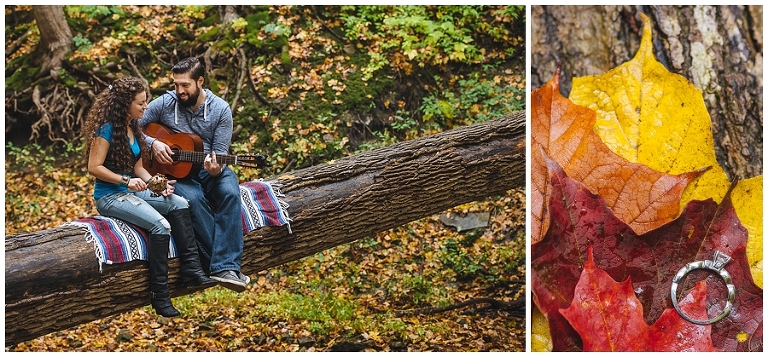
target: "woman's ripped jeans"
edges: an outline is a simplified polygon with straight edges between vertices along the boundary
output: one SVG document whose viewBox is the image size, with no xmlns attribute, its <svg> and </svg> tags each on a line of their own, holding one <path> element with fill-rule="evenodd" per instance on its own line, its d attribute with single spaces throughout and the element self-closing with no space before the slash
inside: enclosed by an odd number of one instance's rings
<svg viewBox="0 0 768 357">
<path fill-rule="evenodd" d="M 170 225 L 163 215 L 175 210 L 188 208 L 188 202 L 180 196 L 176 195 L 152 197 L 149 189 L 141 192 L 125 192 L 108 194 L 100 198 L 96 201 L 97 209 L 100 215 L 117 218 L 133 224 L 149 231 L 150 234 L 170 234 L 171 230 Z"/>
</svg>

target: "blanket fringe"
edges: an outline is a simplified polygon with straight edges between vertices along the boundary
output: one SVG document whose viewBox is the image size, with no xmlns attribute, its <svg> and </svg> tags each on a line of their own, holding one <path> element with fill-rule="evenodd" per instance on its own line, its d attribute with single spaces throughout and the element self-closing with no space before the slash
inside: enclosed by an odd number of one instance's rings
<svg viewBox="0 0 768 357">
<path fill-rule="evenodd" d="M 112 262 L 106 259 L 103 251 L 94 234 L 91 230 L 89 225 L 84 223 L 78 222 L 72 221 L 74 222 L 68 222 L 62 225 L 63 227 L 70 226 L 83 229 L 85 231 L 84 236 L 86 243 L 90 243 L 94 246 L 94 250 L 97 260 L 99 263 L 99 273 L 103 273 L 103 263 L 112 264 Z"/>
</svg>

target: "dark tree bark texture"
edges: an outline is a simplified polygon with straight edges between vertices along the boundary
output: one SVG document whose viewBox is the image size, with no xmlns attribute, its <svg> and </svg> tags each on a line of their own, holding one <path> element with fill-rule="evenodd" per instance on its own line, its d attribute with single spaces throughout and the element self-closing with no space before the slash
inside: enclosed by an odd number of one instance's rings
<svg viewBox="0 0 768 357">
<path fill-rule="evenodd" d="M 50 71 L 58 69 L 66 55 L 71 49 L 73 45 L 73 36 L 65 17 L 63 5 L 51 5 L 49 6 L 32 6 L 32 12 L 39 30 L 41 42 L 37 50 L 40 54 L 41 70 L 38 74 L 38 77 L 50 75 Z"/>
<path fill-rule="evenodd" d="M 601 74 L 633 58 L 641 40 L 643 24 L 637 13 L 642 12 L 651 19 L 653 26 L 653 38 L 656 58 L 671 72 L 684 76 L 701 91 L 711 117 L 717 159 L 732 180 L 735 175 L 745 179 L 762 174 L 763 91 L 762 47 L 763 41 L 762 6 L 734 6 L 533 6 L 531 26 L 531 87 L 536 88 L 543 86 L 553 75 L 558 62 L 562 63 L 561 90 L 565 97 L 570 93 L 573 77 Z"/>
<path fill-rule="evenodd" d="M 292 234 L 284 227 L 265 227 L 246 235 L 242 271 L 251 274 L 392 228 L 461 204 L 500 194 L 525 185 L 525 113 L 517 112 L 498 119 L 398 144 L 282 175 L 268 180 L 280 184 L 290 206 Z M 5 266 L 5 343 L 10 345 L 97 319 L 135 309 L 148 304 L 148 286 L 146 263 L 140 261 L 105 266 L 101 274 L 91 244 L 84 241 L 83 230 L 58 228 L 6 237 Z M 171 294 L 177 296 L 194 292 L 182 287 L 178 275 L 178 259 L 172 259 L 170 271 Z"/>
</svg>

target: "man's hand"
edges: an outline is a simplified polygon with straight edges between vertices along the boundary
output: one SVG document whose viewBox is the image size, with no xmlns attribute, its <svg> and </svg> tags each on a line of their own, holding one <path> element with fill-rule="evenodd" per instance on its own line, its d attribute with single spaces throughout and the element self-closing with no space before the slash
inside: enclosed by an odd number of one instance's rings
<svg viewBox="0 0 768 357">
<path fill-rule="evenodd" d="M 220 165 L 217 161 L 215 152 L 211 152 L 210 154 L 206 155 L 204 162 L 204 168 L 209 174 L 213 176 L 217 176 L 221 173 L 223 169 L 223 165 Z"/>
<path fill-rule="evenodd" d="M 155 140 L 152 144 L 152 148 L 155 160 L 160 164 L 169 165 L 173 163 L 173 159 L 172 158 L 173 152 L 169 146 L 159 140 Z"/>
</svg>

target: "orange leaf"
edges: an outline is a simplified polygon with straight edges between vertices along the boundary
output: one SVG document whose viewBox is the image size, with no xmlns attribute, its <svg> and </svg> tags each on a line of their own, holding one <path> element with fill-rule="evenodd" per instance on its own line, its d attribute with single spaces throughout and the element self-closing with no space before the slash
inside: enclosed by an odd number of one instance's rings
<svg viewBox="0 0 768 357">
<path fill-rule="evenodd" d="M 559 82 L 560 68 L 544 87 L 534 90 L 531 95 L 532 109 L 532 194 L 532 241 L 536 242 L 545 234 L 549 223 L 545 204 L 548 200 L 548 178 L 544 154 L 562 166 L 569 176 L 583 183 L 591 192 L 601 195 L 617 217 L 627 224 L 638 234 L 642 234 L 669 222 L 679 214 L 681 195 L 688 183 L 700 175 L 703 170 L 676 175 L 662 173 L 640 164 L 632 163 L 612 152 L 593 130 L 596 115 L 593 110 L 575 104 L 559 93 Z"/>
</svg>

